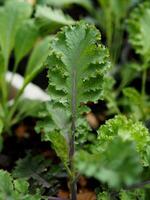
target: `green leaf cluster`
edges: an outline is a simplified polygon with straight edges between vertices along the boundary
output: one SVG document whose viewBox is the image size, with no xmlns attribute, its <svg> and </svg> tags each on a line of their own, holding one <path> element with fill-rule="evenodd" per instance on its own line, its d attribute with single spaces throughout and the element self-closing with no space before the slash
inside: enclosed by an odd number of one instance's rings
<svg viewBox="0 0 150 200">
<path fill-rule="evenodd" d="M 10 57 L 10 54 L 15 45 L 15 40 L 17 32 L 20 32 L 19 29 L 25 20 L 27 20 L 30 16 L 32 12 L 32 8 L 31 7 L 28 3 L 24 2 L 20 3 L 8 2 L 5 6 L 0 8 L 0 31 L 1 29 L 0 36 L 0 44 L 2 53 L 4 57 L 5 62 L 5 66 L 7 66 L 9 57 Z M 10 14 L 11 12 L 11 16 Z"/>
<path fill-rule="evenodd" d="M 0 7 L 0 72 L 0 96 L 1 100 L 0 105 L 0 117 L 3 122 L 4 126 L 4 130 L 9 130 L 11 126 L 17 123 L 21 118 L 26 111 L 22 110 L 19 106 L 20 100 L 23 93 L 26 87 L 45 67 L 45 62 L 49 53 L 49 44 L 52 39 L 53 41 L 53 36 L 47 34 L 54 33 L 62 26 L 74 23 L 74 20 L 70 17 L 64 14 L 62 10 L 55 9 L 45 6 L 36 6 L 34 11 L 34 7 L 29 3 L 25 1 L 19 1 L 15 0 L 13 1 L 6 1 L 3 6 Z M 22 61 L 23 59 L 27 60 L 25 68 L 24 78 L 24 82 L 22 86 L 15 97 L 13 105 L 9 106 L 8 103 L 9 94 L 13 78 L 13 76 L 8 84 L 5 78 L 6 74 L 10 67 L 10 58 L 14 55 L 14 63 L 11 67 L 13 73 L 17 72 L 18 68 L 21 67 L 22 69 Z M 23 109 L 26 107 L 23 105 Z M 18 113 L 15 111 L 20 111 Z M 17 117 L 15 114 L 17 113 Z"/>
<path fill-rule="evenodd" d="M 98 134 L 99 146 L 102 150 L 109 146 L 109 142 L 112 142 L 115 138 L 116 137 L 121 137 L 123 141 L 131 141 L 136 144 L 136 149 L 139 154 L 141 158 L 141 162 L 144 166 L 148 166 L 147 149 L 150 143 L 150 138 L 148 129 L 141 123 L 143 122 L 137 122 L 132 119 L 128 119 L 124 116 L 120 115 L 119 116 L 115 116 L 114 118 L 107 121 L 106 120 L 106 124 L 102 125 L 98 131 Z"/>
<path fill-rule="evenodd" d="M 61 27 L 65 25 L 70 25 L 75 23 L 73 19 L 68 15 L 64 14 L 64 12 L 62 10 L 58 9 L 52 9 L 51 7 L 43 6 L 37 6 L 36 12 L 35 17 L 36 15 L 36 23 L 39 29 L 42 34 L 46 33 L 54 33 Z"/>
<path fill-rule="evenodd" d="M 134 144 L 130 141 L 123 141 L 120 137 L 116 137 L 115 139 L 110 142 L 109 141 L 107 142 L 108 146 L 104 148 L 103 147 L 103 151 L 93 150 L 96 152 L 92 153 L 89 153 L 84 151 L 80 151 L 77 155 L 76 164 L 77 162 L 77 169 L 78 169 L 80 173 L 85 174 L 85 175 L 90 177 L 94 177 L 104 183 L 107 183 L 110 187 L 117 188 L 121 187 L 124 185 L 130 185 L 134 183 L 139 179 L 139 175 L 141 171 L 141 169 L 139 157 Z"/>
<path fill-rule="evenodd" d="M 125 190 L 121 190 L 118 194 L 117 192 L 116 194 L 112 192 L 112 195 L 111 192 L 102 192 L 98 194 L 97 199 L 100 200 L 113 200 L 117 199 L 122 200 L 133 200 L 137 199 L 139 200 L 143 200 L 147 199 L 144 189 L 136 189 L 132 191 Z"/>
<path fill-rule="evenodd" d="M 147 0 L 146 2 L 139 4 L 139 6 L 134 9 L 135 10 L 131 12 L 130 17 L 128 20 L 128 25 L 129 39 L 135 50 L 138 54 L 140 54 L 144 62 L 144 63 L 148 63 L 150 58 L 150 46 L 149 42 L 150 24 L 150 4 Z M 146 65 L 145 67 L 147 67 Z"/>
<path fill-rule="evenodd" d="M 26 156 L 25 157 L 20 159 L 16 162 L 16 166 L 14 168 L 12 172 L 13 177 L 19 179 L 24 179 L 30 182 L 30 190 L 33 192 L 31 193 L 36 192 L 37 188 L 40 189 L 41 193 L 41 194 L 45 194 L 45 193 L 48 189 L 48 193 L 51 195 L 55 195 L 58 187 L 60 183 L 59 181 L 61 180 L 64 169 L 61 163 L 59 164 L 55 164 L 48 158 L 46 158 L 42 155 L 34 155 L 33 152 L 28 152 Z M 65 176 L 66 176 L 65 172 L 64 175 Z"/>
<path fill-rule="evenodd" d="M 42 197 L 41 196 L 38 192 L 35 194 L 30 194 L 28 189 L 29 187 L 29 183 L 22 179 L 13 179 L 11 175 L 7 172 L 2 170 L 0 170 L 0 199 L 4 199 L 21 200 L 41 200 Z"/>
</svg>

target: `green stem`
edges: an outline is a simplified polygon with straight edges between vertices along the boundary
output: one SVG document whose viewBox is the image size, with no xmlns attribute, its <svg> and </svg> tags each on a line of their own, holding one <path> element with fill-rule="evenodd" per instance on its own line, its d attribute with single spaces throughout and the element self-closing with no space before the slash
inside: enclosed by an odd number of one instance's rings
<svg viewBox="0 0 150 200">
<path fill-rule="evenodd" d="M 5 75 L 6 75 L 8 68 L 8 63 L 9 57 L 8 59 L 6 56 L 5 61 L 4 67 L 5 65 L 4 69 L 6 69 L 4 71 L 2 83 L 3 81 L 2 85 L 3 84 L 2 88 L 3 86 L 3 101 L 5 109 L 6 109 L 7 100 L 8 96 L 8 87 L 6 86 L 8 86 Z"/>
<path fill-rule="evenodd" d="M 2 106 L 6 117 L 8 113 L 8 106 L 7 108 L 8 100 L 8 89 L 7 85 L 8 86 L 6 78 L 6 74 L 8 69 L 8 59 L 7 59 L 4 64 L 4 70 L 2 74 L 1 75 L 0 80 L 2 95 Z"/>
<path fill-rule="evenodd" d="M 77 83 L 76 76 L 77 78 L 76 70 L 73 70 L 72 75 L 73 79 L 72 80 L 72 98 L 71 102 L 72 112 L 72 118 L 71 133 L 69 141 L 70 145 L 69 158 L 69 165 L 71 173 L 72 176 L 68 178 L 70 178 L 69 182 L 70 184 L 70 188 L 71 200 L 76 200 L 77 198 L 77 189 L 75 173 L 74 162 L 75 146 L 75 140 L 76 124 L 76 103 L 77 105 L 76 99 L 77 93 L 77 89 L 76 87 Z"/>
<path fill-rule="evenodd" d="M 147 118 L 146 117 L 144 110 L 145 110 L 145 103 L 146 91 L 146 87 L 147 73 L 147 63 L 146 61 L 143 65 L 143 68 L 142 81 L 141 93 L 142 97 L 142 105 L 140 105 L 140 107 L 142 111 L 143 115 L 143 119 Z"/>
<path fill-rule="evenodd" d="M 12 73 L 12 76 L 9 82 L 9 89 L 11 89 L 12 81 L 13 83 L 14 76 L 16 72 L 18 67 L 18 63 L 15 63 Z"/>
<path fill-rule="evenodd" d="M 146 86 L 147 72 L 146 68 L 144 68 L 142 76 L 142 91 L 141 92 L 143 100 L 145 97 L 145 95 L 146 91 L 145 93 Z"/>
<path fill-rule="evenodd" d="M 5 75 L 2 77 L 0 77 L 1 79 L 1 83 L 2 97 L 2 104 L 4 109 L 6 110 L 7 98 L 7 85 L 5 77 Z"/>
<path fill-rule="evenodd" d="M 18 92 L 14 100 L 14 103 L 9 113 L 8 118 L 8 122 L 12 123 L 11 122 L 11 120 L 17 108 L 18 103 L 20 99 L 20 95 L 21 96 L 23 92 L 25 87 L 26 87 L 26 86 L 25 82 L 22 87 Z"/>
<path fill-rule="evenodd" d="M 112 63 L 115 65 L 117 62 L 119 58 L 120 54 L 121 47 L 122 43 L 123 31 L 121 26 L 119 22 L 117 21 L 116 21 L 114 29 L 113 42 L 111 50 L 112 58 Z"/>
<path fill-rule="evenodd" d="M 111 12 L 110 11 L 110 7 L 109 10 L 105 11 L 106 21 L 106 27 L 107 25 L 106 32 L 107 40 L 107 44 L 109 48 L 110 49 L 111 49 L 112 43 L 112 38 L 113 34 L 112 27 L 112 18 L 110 14 Z"/>
</svg>

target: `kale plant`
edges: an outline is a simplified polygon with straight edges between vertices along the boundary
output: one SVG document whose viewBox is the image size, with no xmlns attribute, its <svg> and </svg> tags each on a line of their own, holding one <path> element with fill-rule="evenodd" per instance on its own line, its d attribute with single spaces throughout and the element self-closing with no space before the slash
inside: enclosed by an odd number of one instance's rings
<svg viewBox="0 0 150 200">
<path fill-rule="evenodd" d="M 86 131 L 86 127 L 82 130 L 80 126 L 85 124 L 79 123 L 84 121 L 83 115 L 89 110 L 86 103 L 90 101 L 97 102 L 98 100 L 103 98 L 103 87 L 107 77 L 107 73 L 110 67 L 108 51 L 104 46 L 100 44 L 101 38 L 100 33 L 94 26 L 81 22 L 80 22 L 72 26 L 66 26 L 57 34 L 55 39 L 50 44 L 49 56 L 47 61 L 49 82 L 48 91 L 52 101 L 48 103 L 49 117 L 37 124 L 37 129 L 39 130 L 44 128 L 45 132 L 43 139 L 51 142 L 57 154 L 63 162 L 68 174 L 69 180 L 69 186 L 72 200 L 76 200 L 76 194 L 77 190 L 76 186 L 77 178 L 77 172 L 74 164 L 76 135 L 80 131 Z M 45 127 L 49 127 L 46 130 Z"/>
</svg>

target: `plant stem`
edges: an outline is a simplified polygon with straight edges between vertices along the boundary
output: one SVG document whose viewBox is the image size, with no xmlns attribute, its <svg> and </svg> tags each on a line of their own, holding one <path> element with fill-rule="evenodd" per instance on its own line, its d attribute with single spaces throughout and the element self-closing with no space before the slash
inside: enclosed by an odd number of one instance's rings
<svg viewBox="0 0 150 200">
<path fill-rule="evenodd" d="M 10 111 L 8 117 L 8 122 L 12 123 L 11 122 L 11 120 L 16 110 L 20 97 L 22 94 L 26 85 L 24 84 L 20 90 L 18 92 L 14 100 L 14 103 L 11 110 Z"/>
<path fill-rule="evenodd" d="M 73 180 L 70 184 L 71 200 L 76 200 L 77 198 L 77 193 L 76 180 Z"/>
<path fill-rule="evenodd" d="M 144 182 L 134 184 L 125 188 L 125 190 L 131 190 L 139 188 L 143 188 L 145 185 L 149 185 L 150 184 L 150 180 L 145 180 L 147 181 L 142 181 Z"/>
<path fill-rule="evenodd" d="M 141 91 L 143 99 L 144 99 L 145 95 L 146 79 L 147 77 L 147 70 L 144 68 L 142 76 L 142 91 Z"/>
<path fill-rule="evenodd" d="M 11 88 L 11 86 L 13 82 L 15 73 L 16 73 L 18 66 L 18 65 L 19 64 L 15 63 L 12 73 L 12 75 L 9 82 L 9 91 Z"/>
<path fill-rule="evenodd" d="M 64 199 L 57 197 L 48 197 L 48 200 L 66 200 L 63 198 Z"/>
<path fill-rule="evenodd" d="M 71 200 L 76 200 L 77 198 L 77 190 L 75 174 L 74 163 L 75 146 L 75 140 L 76 124 L 76 102 L 77 90 L 76 86 L 77 84 L 76 75 L 77 77 L 76 72 L 76 70 L 73 70 L 72 89 L 72 98 L 71 102 L 72 110 L 72 117 L 71 134 L 70 139 L 69 144 L 70 142 L 69 160 L 69 165 L 72 176 L 71 176 L 69 181 L 70 185 L 70 188 Z"/>
<path fill-rule="evenodd" d="M 124 187 L 123 190 L 124 190 L 128 191 L 129 189 L 129 191 L 132 190 L 138 189 L 142 188 L 147 185 L 150 185 L 150 180 L 148 180 L 138 183 L 136 183 L 132 185 Z M 111 195 L 111 196 L 114 195 L 112 196 L 117 195 L 119 194 L 119 191 L 114 191 L 116 192 L 112 192 Z"/>
</svg>

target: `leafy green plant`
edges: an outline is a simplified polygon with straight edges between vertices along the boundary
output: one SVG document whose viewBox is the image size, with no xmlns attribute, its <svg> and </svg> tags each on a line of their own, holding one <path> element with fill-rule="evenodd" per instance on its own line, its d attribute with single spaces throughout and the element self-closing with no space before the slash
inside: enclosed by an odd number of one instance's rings
<svg viewBox="0 0 150 200">
<path fill-rule="evenodd" d="M 41 200 L 42 197 L 41 196 L 37 190 L 36 194 L 30 194 L 29 191 L 29 185 L 25 180 L 21 179 L 13 179 L 11 175 L 7 172 L 2 170 L 0 170 L 0 199 L 4 199 L 21 200 Z"/>
<path fill-rule="evenodd" d="M 99 200 L 115 200 L 116 198 L 120 200 L 133 200 L 138 199 L 145 200 L 147 198 L 145 193 L 143 189 L 136 189 L 133 191 L 122 190 L 118 193 L 114 193 L 114 195 L 112 192 L 112 194 L 108 192 L 103 192 L 99 193 L 97 197 L 98 199 Z"/>
<path fill-rule="evenodd" d="M 52 196 L 52 195 L 56 195 L 56 192 L 58 188 L 60 185 L 60 181 L 62 177 L 66 177 L 66 173 L 64 173 L 64 169 L 61 163 L 56 165 L 57 164 L 52 163 L 52 161 L 48 159 L 45 159 L 45 157 L 41 155 L 33 155 L 33 153 L 32 152 L 28 152 L 28 154 L 23 158 L 18 160 L 14 169 L 12 172 L 12 176 L 15 178 L 24 179 L 29 182 L 30 182 L 30 187 L 32 190 L 32 192 L 37 190 L 38 187 L 43 195 L 44 195 L 45 191 L 48 190 L 48 194 Z M 30 166 L 29 164 L 30 162 Z"/>
<path fill-rule="evenodd" d="M 144 200 L 149 199 L 149 186 L 144 186 L 150 183 L 149 179 L 150 151 L 150 134 L 144 124 L 149 127 L 150 108 L 148 91 L 146 85 L 148 78 L 150 55 L 149 35 L 150 31 L 150 2 L 142 0 L 99 0 L 95 1 L 89 0 L 38 0 L 34 2 L 34 7 L 26 1 L 7 0 L 2 2 L 0 9 L 0 132 L 0 151 L 3 147 L 3 140 L 8 140 L 3 135 L 11 131 L 11 127 L 27 116 L 31 116 L 39 120 L 35 128 L 37 132 L 41 134 L 42 139 L 50 144 L 60 159 L 60 163 L 56 165 L 45 157 L 40 155 L 35 156 L 31 153 L 17 161 L 15 168 L 11 169 L 12 174 L 0 169 L 0 199 L 32 199 L 60 199 L 51 196 L 56 195 L 61 184 L 60 177 L 67 180 L 71 200 L 77 200 L 77 181 L 80 174 L 96 179 L 99 184 L 97 200 L 121 200 L 134 199 Z M 48 71 L 48 86 L 47 91 L 51 100 L 45 103 L 23 99 L 22 95 L 26 87 L 46 66 Z M 10 104 L 9 100 L 10 86 L 14 79 L 6 81 L 6 73 L 11 67 L 13 74 L 21 67 L 25 67 L 24 83 Z M 96 118 L 99 123 L 97 127 L 104 122 L 97 130 L 92 131 L 86 119 L 87 112 L 97 112 L 97 108 L 104 112 L 97 113 Z M 94 24 L 102 30 L 102 39 L 107 45 L 110 51 L 110 57 L 107 49 L 101 43 L 101 36 L 98 29 L 86 23 Z M 128 45 L 128 35 L 126 31 L 126 27 L 129 34 L 129 41 L 132 46 Z M 110 71 L 110 59 L 114 70 Z M 83 19 L 76 23 L 75 19 Z M 1 156 L 7 157 L 4 152 Z M 18 143 L 24 139 L 19 138 Z M 23 61 L 25 61 L 25 66 L 22 66 Z M 62 26 L 61 31 L 57 33 Z"/>
<path fill-rule="evenodd" d="M 132 119 L 128 119 L 124 116 L 115 116 L 115 118 L 108 120 L 105 125 L 102 125 L 98 131 L 99 135 L 98 136 L 100 149 L 101 147 L 102 149 L 106 146 L 110 144 L 109 143 L 108 141 L 113 141 L 113 139 L 117 136 L 121 137 L 123 140 L 124 141 L 133 141 L 136 145 L 137 151 L 140 155 L 141 159 L 141 163 L 145 166 L 148 166 L 149 164 L 147 159 L 148 159 L 147 155 L 147 151 L 146 151 L 148 147 L 150 142 L 150 138 L 149 134 L 148 129 L 144 127 L 144 126 L 141 122 L 137 122 Z"/>
<path fill-rule="evenodd" d="M 81 150 L 77 152 L 76 159 L 76 166 L 79 172 L 89 177 L 93 177 L 100 181 L 104 184 L 104 192 L 98 195 L 98 199 L 124 199 L 129 198 L 134 199 L 138 197 L 144 198 L 146 194 L 145 194 L 144 190 L 136 190 L 143 187 L 150 182 L 148 181 L 142 181 L 142 174 L 145 168 L 149 166 L 149 146 L 150 138 L 148 130 L 144 126 L 141 122 L 136 122 L 132 119 L 128 119 L 124 116 L 115 116 L 113 119 L 107 120 L 105 124 L 101 126 L 98 132 L 98 138 L 96 143 L 92 148 L 87 151 Z M 122 191 L 119 193 L 120 189 L 129 190 L 135 189 L 135 192 L 131 192 Z"/>
<path fill-rule="evenodd" d="M 145 2 L 141 4 L 133 10 L 128 21 L 128 28 L 129 36 L 129 40 L 133 46 L 136 52 L 137 53 L 141 56 L 142 64 L 142 69 L 143 73 L 142 78 L 142 95 L 144 99 L 145 97 L 145 88 L 147 73 L 147 69 L 149 66 L 150 57 L 149 52 L 150 47 L 149 42 L 149 36 L 150 28 L 149 24 L 150 14 L 150 4 L 149 2 Z"/>
<path fill-rule="evenodd" d="M 18 102 L 25 88 L 30 82 L 43 68 L 43 63 L 47 56 L 45 52 L 48 52 L 48 44 L 49 38 L 46 38 L 35 45 L 39 36 L 38 29 L 35 24 L 34 19 L 31 19 L 30 17 L 32 13 L 32 7 L 27 3 L 23 2 L 19 2 L 13 1 L 15 2 L 8 2 L 4 6 L 0 8 L 0 27 L 1 31 L 0 36 L 0 45 L 1 49 L 0 54 L 0 64 L 1 62 L 0 70 L 1 68 L 0 75 L 0 86 L 1 110 L 0 117 L 4 125 L 4 130 L 8 129 L 13 124 L 12 119 L 16 110 Z M 26 67 L 26 74 L 22 88 L 18 92 L 14 100 L 14 104 L 11 106 L 9 105 L 8 100 L 10 89 L 11 82 L 13 81 L 13 77 L 9 84 L 6 80 L 6 74 L 8 70 L 11 54 L 14 49 L 15 63 L 13 67 L 13 72 L 15 73 L 21 60 L 28 54 L 33 48 L 34 46 L 34 50 L 33 50 Z M 38 57 L 38 51 L 45 51 L 44 57 Z M 33 60 L 37 60 L 38 64 L 33 62 Z M 11 16 L 10 14 L 11 11 Z"/>
<path fill-rule="evenodd" d="M 21 97 L 26 87 L 45 67 L 44 63 L 48 55 L 49 51 L 49 42 L 53 37 L 44 33 L 45 27 L 55 33 L 60 27 L 65 25 L 75 23 L 71 18 L 65 16 L 61 11 L 55 10 L 45 7 L 37 7 L 35 17 L 30 17 L 33 13 L 33 7 L 29 3 L 25 2 L 20 2 L 15 0 L 13 1 L 6 1 L 5 5 L 0 7 L 0 30 L 1 28 L 0 37 L 0 101 L 0 119 L 3 124 L 3 132 L 10 132 L 11 126 L 15 124 L 23 118 L 29 113 L 21 108 L 25 109 L 25 105 L 20 107 L 20 102 L 23 102 Z M 11 85 L 13 81 L 13 75 L 9 82 L 6 81 L 6 74 L 10 67 L 10 62 L 12 65 L 12 61 L 10 61 L 13 54 L 14 59 L 14 63 L 11 67 L 14 74 L 21 65 L 21 61 L 25 58 L 28 60 L 25 67 L 24 80 L 23 84 L 20 89 L 17 93 L 13 100 L 13 104 L 9 104 L 9 94 L 11 90 Z M 38 102 L 35 103 L 38 104 Z"/>
<path fill-rule="evenodd" d="M 103 95 L 103 85 L 110 65 L 108 57 L 108 51 L 100 43 L 100 39 L 101 39 L 99 31 L 93 26 L 80 22 L 73 26 L 64 27 L 61 32 L 58 33 L 55 39 L 51 41 L 49 57 L 47 61 L 49 82 L 48 91 L 52 100 L 49 104 L 49 120 L 37 123 L 38 130 L 44 127 L 45 133 L 43 139 L 47 141 L 51 141 L 54 149 L 64 164 L 68 173 L 70 181 L 71 200 L 76 200 L 76 170 L 74 165 L 75 143 L 76 133 L 78 133 L 80 122 L 83 118 L 83 114 L 89 110 L 86 104 L 89 101 L 97 102 Z M 49 127 L 46 131 L 47 121 L 49 123 Z"/>
<path fill-rule="evenodd" d="M 97 145 L 104 150 L 99 151 L 95 148 L 93 153 L 88 153 L 80 150 L 77 156 L 77 167 L 80 173 L 84 174 L 89 177 L 94 177 L 99 180 L 105 183 L 108 183 L 109 186 L 113 188 L 118 188 L 122 186 L 123 185 L 130 185 L 138 181 L 138 178 L 142 168 L 141 168 L 139 160 L 139 157 L 132 142 L 128 141 L 122 141 L 121 137 L 117 137 L 111 142 L 107 142 L 108 147 L 104 147 L 100 144 Z"/>
<path fill-rule="evenodd" d="M 125 23 L 124 22 L 129 10 L 135 3 L 133 0 L 121 0 L 123 1 L 115 0 L 98 0 L 99 3 L 101 7 L 102 8 L 98 10 L 96 14 L 96 18 L 101 27 L 102 28 L 103 28 L 106 33 L 106 38 L 107 44 L 110 50 L 112 62 L 115 64 L 117 63 L 120 56 L 120 53 L 123 42 L 123 35 L 125 27 Z M 102 17 L 102 21 L 101 19 Z"/>
</svg>

